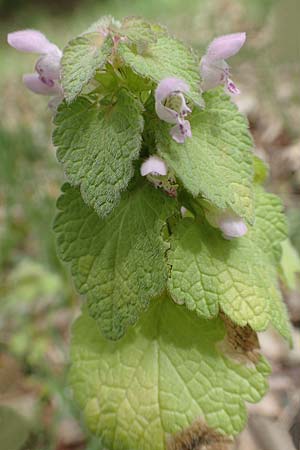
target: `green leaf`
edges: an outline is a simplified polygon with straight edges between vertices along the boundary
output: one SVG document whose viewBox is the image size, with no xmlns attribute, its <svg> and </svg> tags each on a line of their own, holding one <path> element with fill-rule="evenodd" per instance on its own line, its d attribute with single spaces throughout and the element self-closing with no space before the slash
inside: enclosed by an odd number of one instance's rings
<svg viewBox="0 0 300 450">
<path fill-rule="evenodd" d="M 171 137 L 169 133 L 170 126 L 158 120 L 155 125 L 158 151 L 162 157 L 173 170 L 186 189 L 194 196 L 201 195 L 216 206 L 223 209 L 230 208 L 252 224 L 254 215 L 252 186 L 253 172 L 253 159 L 250 151 L 252 143 L 245 118 L 238 112 L 236 107 L 222 90 L 214 90 L 203 95 L 207 106 L 203 111 L 195 110 L 190 119 L 192 134 L 192 138 L 186 139 L 185 144 L 177 144 Z"/>
<path fill-rule="evenodd" d="M 57 235 L 59 253 L 62 259 L 70 263 L 77 290 L 82 294 L 86 294 L 90 313 L 97 321 L 101 330 L 107 338 L 118 339 L 125 333 L 127 328 L 137 321 L 142 311 L 148 307 L 150 299 L 160 294 L 167 284 L 167 267 L 165 263 L 165 253 L 167 246 L 160 237 L 160 233 L 167 217 L 172 215 L 177 202 L 147 184 L 124 194 L 119 205 L 107 219 L 103 220 L 91 209 L 83 201 L 78 190 L 67 184 L 63 188 L 63 194 L 58 202 L 59 213 L 55 220 L 54 229 Z"/>
<path fill-rule="evenodd" d="M 281 240 L 285 238 L 284 228 L 285 224 L 283 216 L 274 206 L 275 196 L 258 191 L 257 196 L 257 216 L 255 226 L 245 237 L 229 241 L 222 238 L 220 231 L 213 228 L 203 221 L 196 221 L 192 219 L 184 219 L 176 229 L 171 242 L 171 248 L 168 254 L 168 262 L 172 268 L 168 285 L 169 292 L 174 300 L 180 304 L 185 304 L 188 309 L 193 310 L 199 315 L 210 319 L 216 316 L 220 309 L 234 322 L 242 326 L 248 325 L 256 331 L 264 331 L 271 322 L 285 338 L 290 339 L 290 329 L 287 314 L 277 284 L 278 250 L 281 246 Z"/>
<path fill-rule="evenodd" d="M 83 35 L 91 33 L 104 33 L 108 31 L 111 27 L 112 26 L 121 26 L 121 23 L 112 16 L 110 15 L 104 15 L 106 16 L 101 16 L 98 20 L 91 24 L 88 29 L 87 29 L 82 33 Z"/>
<path fill-rule="evenodd" d="M 269 174 L 269 168 L 266 162 L 254 155 L 253 157 L 254 169 L 254 182 L 258 184 L 263 184 L 266 180 Z"/>
<path fill-rule="evenodd" d="M 209 321 L 201 319 L 181 307 L 176 306 L 167 298 L 154 301 L 142 320 L 121 340 L 117 342 L 106 341 L 99 333 L 95 322 L 85 313 L 78 319 L 73 328 L 71 357 L 72 361 L 70 380 L 75 396 L 84 412 L 86 421 L 91 430 L 99 436 L 105 447 L 111 450 L 162 450 L 166 448 L 166 442 L 177 433 L 187 429 L 198 420 L 199 424 L 196 436 L 196 443 L 201 435 L 201 428 L 204 424 L 225 434 L 232 435 L 242 430 L 246 420 L 246 410 L 244 402 L 258 402 L 266 390 L 266 377 L 270 370 L 264 359 L 258 356 L 258 363 L 249 365 L 238 363 L 223 354 L 220 345 L 225 336 L 224 323 L 219 319 Z"/>
<path fill-rule="evenodd" d="M 53 138 L 54 144 L 58 146 L 57 155 L 59 161 L 63 164 L 68 180 L 74 185 L 80 185 L 81 191 L 84 201 L 94 208 L 100 216 L 104 216 L 110 213 L 120 200 L 121 191 L 125 189 L 134 172 L 132 162 L 138 158 L 141 145 L 141 134 L 143 129 L 142 106 L 127 90 L 121 89 L 118 94 L 115 105 L 99 105 L 81 97 L 75 102 L 70 105 L 62 104 L 55 118 L 55 123 L 57 127 L 54 131 Z"/>
<path fill-rule="evenodd" d="M 65 99 L 69 102 L 73 101 L 81 92 L 85 85 L 89 83 L 94 76 L 96 70 L 103 68 L 112 50 L 112 41 L 110 37 L 106 38 L 105 35 L 98 32 L 93 32 L 78 37 L 70 41 L 64 50 L 61 65 L 62 63 L 62 84 L 64 91 Z"/>
<path fill-rule="evenodd" d="M 297 283 L 296 284 L 297 277 L 300 273 L 300 258 L 298 253 L 294 247 L 289 239 L 286 239 L 282 244 L 282 252 L 280 264 L 280 270 L 282 278 L 284 282 L 289 289 L 296 289 Z"/>
<path fill-rule="evenodd" d="M 300 227 L 300 211 L 299 207 L 295 207 L 288 210 L 288 219 L 290 234 L 290 238 L 292 243 L 300 255 L 300 235 L 299 231 Z"/>
<path fill-rule="evenodd" d="M 266 192 L 260 187 L 256 187 L 255 192 L 255 225 L 249 229 L 248 237 L 256 243 L 256 246 L 260 248 L 270 259 L 270 260 L 277 268 L 280 262 L 282 250 L 281 244 L 286 239 L 288 232 L 287 220 L 284 215 L 284 209 L 281 199 L 277 196 Z"/>
<path fill-rule="evenodd" d="M 152 27 L 150 23 L 146 22 L 143 18 L 135 17 L 128 17 L 123 20 L 122 25 L 119 29 L 116 29 L 116 33 L 129 39 L 136 47 L 137 53 L 143 53 L 147 51 L 149 44 L 154 43 L 157 41 L 156 33 L 154 32 Z"/>
<path fill-rule="evenodd" d="M 133 71 L 141 76 L 149 79 L 157 84 L 163 79 L 167 77 L 177 77 L 187 82 L 190 87 L 190 93 L 186 96 L 199 105 L 203 105 L 203 102 L 200 91 L 200 85 L 199 62 L 197 58 L 190 49 L 180 42 L 166 35 L 161 34 L 157 36 L 157 41 L 149 45 L 146 53 L 138 54 L 133 47 L 125 43 L 119 43 L 118 52 L 125 64 L 131 67 Z"/>
<path fill-rule="evenodd" d="M 1 447 L 2 450 L 18 450 L 22 448 L 29 436 L 30 430 L 29 425 L 26 420 L 13 409 L 4 405 L 0 405 L 0 425 Z"/>
</svg>

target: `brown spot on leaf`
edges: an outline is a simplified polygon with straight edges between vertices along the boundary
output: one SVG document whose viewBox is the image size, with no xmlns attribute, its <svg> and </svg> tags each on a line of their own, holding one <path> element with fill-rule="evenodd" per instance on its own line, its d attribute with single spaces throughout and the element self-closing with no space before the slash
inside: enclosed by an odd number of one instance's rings
<svg viewBox="0 0 300 450">
<path fill-rule="evenodd" d="M 231 321 L 224 313 L 221 313 L 221 317 L 226 327 L 226 335 L 223 341 L 218 346 L 219 350 L 230 358 L 240 363 L 245 363 L 250 366 L 256 365 L 260 357 L 260 348 L 258 338 L 256 332 L 249 326 L 240 326 Z"/>
<path fill-rule="evenodd" d="M 167 450 L 230 450 L 233 441 L 229 438 L 214 430 L 206 425 L 201 419 L 198 419 L 189 427 L 169 438 L 167 445 Z"/>
</svg>

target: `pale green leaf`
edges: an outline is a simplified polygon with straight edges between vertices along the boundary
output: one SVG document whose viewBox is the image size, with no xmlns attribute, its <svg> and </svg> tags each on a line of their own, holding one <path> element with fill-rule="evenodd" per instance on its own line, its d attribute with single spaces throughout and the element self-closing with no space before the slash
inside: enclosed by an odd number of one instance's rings
<svg viewBox="0 0 300 450">
<path fill-rule="evenodd" d="M 257 195 L 257 211 L 255 227 L 244 237 L 229 241 L 224 239 L 219 231 L 212 227 L 202 220 L 184 219 L 177 228 L 171 241 L 171 248 L 168 254 L 168 261 L 172 269 L 168 285 L 169 292 L 174 300 L 180 304 L 185 304 L 188 309 L 195 310 L 198 315 L 208 318 L 216 317 L 220 309 L 236 323 L 242 326 L 248 325 L 256 331 L 265 330 L 271 322 L 285 338 L 290 339 L 290 329 L 286 311 L 277 284 L 278 249 L 286 235 L 284 231 L 285 224 L 283 216 L 280 211 L 276 209 L 277 201 L 276 197 L 259 191 Z"/>
<path fill-rule="evenodd" d="M 259 247 L 270 259 L 276 267 L 279 265 L 282 250 L 281 243 L 286 239 L 288 232 L 288 228 L 281 199 L 277 196 L 266 192 L 259 185 L 255 190 L 255 223 L 253 227 L 249 227 L 248 237 L 253 241 L 255 241 L 257 247 Z"/>
<path fill-rule="evenodd" d="M 62 259 L 71 263 L 71 268 L 77 289 L 81 294 L 86 294 L 90 313 L 97 321 L 105 336 L 112 339 L 118 339 L 123 335 L 128 327 L 137 321 L 142 311 L 148 307 L 150 299 L 162 292 L 166 285 L 167 277 L 167 267 L 165 263 L 165 253 L 167 246 L 160 237 L 160 233 L 168 216 L 172 215 L 177 202 L 149 185 L 139 186 L 133 191 L 125 193 L 119 205 L 107 219 L 102 219 L 83 202 L 78 189 L 66 185 L 62 188 L 64 193 L 58 202 L 59 213 L 55 221 L 54 228 L 57 235 L 59 253 Z"/>
<path fill-rule="evenodd" d="M 294 207 L 288 210 L 287 215 L 288 213 L 289 232 L 290 238 L 292 243 L 300 255 L 300 232 L 299 234 L 300 227 L 300 211 L 299 207 Z"/>
<path fill-rule="evenodd" d="M 121 23 L 112 16 L 110 15 L 104 15 L 106 16 L 101 16 L 98 20 L 91 24 L 88 29 L 87 29 L 81 34 L 83 35 L 91 33 L 103 33 L 107 32 L 107 30 L 113 26 L 121 25 Z"/>
<path fill-rule="evenodd" d="M 132 162 L 138 158 L 141 145 L 141 134 L 143 129 L 142 106 L 127 90 L 123 89 L 118 92 L 115 105 L 99 105 L 81 97 L 70 105 L 63 104 L 56 115 L 55 120 L 56 128 L 53 135 L 54 144 L 58 146 L 57 155 L 59 161 L 63 164 L 68 180 L 74 185 L 80 185 L 81 191 L 84 201 L 94 208 L 102 216 L 109 214 L 119 201 L 121 192 L 126 188 L 134 172 Z"/>
<path fill-rule="evenodd" d="M 190 118 L 192 133 L 192 138 L 187 138 L 184 144 L 178 144 L 171 137 L 169 133 L 170 126 L 159 120 L 155 125 L 158 149 L 159 153 L 173 170 L 186 189 L 191 192 L 193 196 L 201 195 L 216 206 L 223 209 L 230 208 L 252 224 L 254 215 L 252 186 L 253 172 L 253 160 L 251 152 L 252 141 L 250 136 L 245 118 L 239 113 L 236 107 L 222 90 L 214 90 L 203 95 L 207 106 L 204 111 L 196 110 Z"/>
<path fill-rule="evenodd" d="M 198 105 L 202 105 L 203 103 L 200 91 L 200 85 L 199 62 L 197 58 L 190 49 L 180 42 L 166 35 L 158 35 L 157 41 L 149 45 L 146 53 L 138 54 L 133 47 L 121 42 L 118 48 L 118 53 L 126 65 L 130 66 L 136 73 L 155 82 L 157 84 L 163 79 L 167 77 L 177 77 L 187 82 L 190 87 L 190 92 L 187 96 Z"/>
<path fill-rule="evenodd" d="M 148 48 L 149 44 L 155 43 L 157 39 L 156 34 L 153 30 L 151 24 L 147 22 L 142 18 L 135 17 L 126 17 L 122 22 L 122 26 L 118 29 L 116 29 L 116 33 L 127 38 L 130 42 L 134 44 L 138 53 L 144 53 Z"/>
<path fill-rule="evenodd" d="M 154 300 L 150 308 L 139 323 L 121 340 L 115 343 L 104 339 L 99 333 L 95 322 L 85 313 L 78 319 L 73 328 L 71 357 L 72 361 L 70 380 L 76 398 L 84 412 L 86 421 L 91 430 L 98 435 L 105 446 L 111 450 L 164 450 L 168 439 L 177 433 L 190 427 L 195 420 L 199 420 L 199 428 L 194 438 L 201 437 L 201 420 L 210 427 L 228 435 L 233 435 L 242 430 L 246 420 L 245 402 L 258 402 L 266 390 L 266 378 L 270 368 L 260 356 L 256 364 L 235 363 L 233 350 L 230 359 L 222 353 L 220 344 L 226 335 L 223 323 L 219 318 L 209 321 L 201 319 L 181 307 L 176 306 L 167 297 L 160 300 Z"/>
<path fill-rule="evenodd" d="M 300 259 L 299 255 L 297 251 L 293 246 L 290 240 L 286 239 L 282 244 L 282 252 L 280 264 L 280 268 L 283 281 L 289 289 L 296 289 L 297 283 L 296 284 L 297 277 L 300 273 Z"/>
<path fill-rule="evenodd" d="M 29 424 L 25 418 L 17 413 L 14 409 L 4 405 L 0 405 L 0 425 L 1 447 L 2 450 L 21 450 L 29 436 L 30 430 Z"/>
<path fill-rule="evenodd" d="M 263 184 L 266 180 L 269 174 L 269 168 L 266 162 L 254 155 L 253 157 L 254 169 L 254 182 L 259 184 Z"/>
<path fill-rule="evenodd" d="M 81 92 L 84 86 L 88 84 L 95 74 L 96 70 L 103 68 L 112 50 L 112 41 L 110 37 L 107 38 L 102 34 L 98 32 L 93 32 L 82 35 L 70 41 L 63 51 L 62 66 L 62 84 L 64 91 L 64 95 L 67 101 L 70 102 L 76 98 Z"/>
</svg>

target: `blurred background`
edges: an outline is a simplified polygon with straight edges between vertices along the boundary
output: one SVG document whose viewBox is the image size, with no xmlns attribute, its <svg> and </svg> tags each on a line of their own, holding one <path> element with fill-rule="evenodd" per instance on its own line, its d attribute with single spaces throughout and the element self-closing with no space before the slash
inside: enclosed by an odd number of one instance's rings
<svg viewBox="0 0 300 450">
<path fill-rule="evenodd" d="M 237 101 L 239 108 L 247 115 L 259 156 L 270 163 L 270 175 L 267 188 L 282 197 L 290 223 L 290 237 L 296 249 L 300 253 L 300 7 L 299 0 L 125 0 L 0 0 L 0 220 L 0 450 L 100 450 L 99 444 L 85 429 L 67 386 L 68 348 L 70 325 L 79 309 L 79 303 L 67 270 L 57 259 L 51 225 L 55 212 L 55 203 L 64 176 L 56 161 L 51 141 L 51 115 L 47 108 L 47 98 L 29 93 L 21 83 L 22 74 L 31 72 L 37 56 L 18 53 L 6 44 L 6 32 L 35 27 L 62 48 L 69 39 L 83 31 L 101 15 L 111 14 L 118 18 L 130 15 L 141 15 L 167 25 L 173 34 L 201 50 L 217 35 L 246 30 L 248 37 L 247 44 L 238 55 L 230 61 L 234 79 L 242 92 Z M 300 282 L 293 272 L 300 270 L 297 253 L 287 249 L 284 256 L 289 288 L 283 287 L 293 327 L 295 346 L 290 351 L 272 330 L 262 334 L 261 344 L 273 367 L 269 393 L 261 403 L 249 409 L 250 418 L 248 427 L 237 440 L 235 448 L 241 450 L 291 450 L 300 446 Z"/>
</svg>

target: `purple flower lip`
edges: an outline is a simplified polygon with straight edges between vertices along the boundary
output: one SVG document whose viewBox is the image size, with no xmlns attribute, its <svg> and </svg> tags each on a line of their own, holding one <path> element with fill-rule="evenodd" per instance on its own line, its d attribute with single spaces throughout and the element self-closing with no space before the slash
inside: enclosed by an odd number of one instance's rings
<svg viewBox="0 0 300 450">
<path fill-rule="evenodd" d="M 44 77 L 41 76 L 39 77 L 41 81 L 45 84 L 50 87 L 53 87 L 55 83 L 53 80 L 47 79 Z"/>
<path fill-rule="evenodd" d="M 23 82 L 28 89 L 33 92 L 40 95 L 53 96 L 58 96 L 62 99 L 62 91 L 60 87 L 57 83 L 55 83 L 51 86 L 47 83 L 42 81 L 38 73 L 33 73 L 31 74 L 24 74 L 23 77 Z"/>
</svg>

